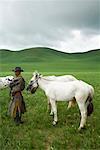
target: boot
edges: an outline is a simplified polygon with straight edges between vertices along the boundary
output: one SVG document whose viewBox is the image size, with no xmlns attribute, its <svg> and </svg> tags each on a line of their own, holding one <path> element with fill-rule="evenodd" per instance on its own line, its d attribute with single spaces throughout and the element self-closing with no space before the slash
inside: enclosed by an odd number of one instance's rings
<svg viewBox="0 0 100 150">
<path fill-rule="evenodd" d="M 21 124 L 25 123 L 21 120 L 21 115 L 19 118 L 20 125 Z"/>
<path fill-rule="evenodd" d="M 18 125 L 20 124 L 19 114 L 17 110 L 16 115 L 16 117 L 14 119 L 15 124 Z"/>
<path fill-rule="evenodd" d="M 20 123 L 18 117 L 16 117 L 15 116 L 14 121 L 17 127 Z"/>
</svg>

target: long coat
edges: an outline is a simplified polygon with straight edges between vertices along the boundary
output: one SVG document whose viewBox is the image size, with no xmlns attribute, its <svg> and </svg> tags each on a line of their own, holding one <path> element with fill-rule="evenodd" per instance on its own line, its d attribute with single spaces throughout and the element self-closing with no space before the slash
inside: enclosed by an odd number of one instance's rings
<svg viewBox="0 0 100 150">
<path fill-rule="evenodd" d="M 17 113 L 18 114 L 19 114 L 20 117 L 21 115 L 21 114 L 25 112 L 26 110 L 25 104 L 22 94 L 23 89 L 24 91 L 25 85 L 25 81 L 21 75 L 20 77 L 18 77 L 14 78 L 14 79 L 10 84 L 11 92 L 10 90 L 11 97 L 11 101 L 9 105 L 9 113 L 11 116 L 11 117 L 15 118 Z"/>
</svg>

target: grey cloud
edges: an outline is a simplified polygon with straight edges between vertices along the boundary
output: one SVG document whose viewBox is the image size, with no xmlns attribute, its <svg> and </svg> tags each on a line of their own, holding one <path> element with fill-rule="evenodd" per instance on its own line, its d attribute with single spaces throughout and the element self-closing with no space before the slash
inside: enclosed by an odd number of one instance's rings
<svg viewBox="0 0 100 150">
<path fill-rule="evenodd" d="M 65 39 L 70 39 L 72 38 L 71 31 L 74 30 L 81 30 L 83 34 L 87 36 L 96 35 L 100 34 L 99 28 L 100 24 L 99 11 L 99 0 L 46 0 L 24 0 L 21 1 L 17 0 L 8 0 L 3 1 L 0 1 L 0 45 L 9 45 L 18 48 L 23 47 L 34 45 L 40 45 L 55 46 L 56 48 L 57 43 L 64 40 Z"/>
</svg>

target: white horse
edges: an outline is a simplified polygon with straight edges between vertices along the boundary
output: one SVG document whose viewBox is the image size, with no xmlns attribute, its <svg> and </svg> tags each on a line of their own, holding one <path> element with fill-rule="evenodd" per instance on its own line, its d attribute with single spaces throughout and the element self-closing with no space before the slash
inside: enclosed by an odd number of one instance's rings
<svg viewBox="0 0 100 150">
<path fill-rule="evenodd" d="M 54 115 L 53 125 L 57 125 L 56 124 L 58 120 L 57 115 L 57 110 L 56 101 L 69 101 L 73 99 L 73 97 L 76 101 L 80 110 L 81 114 L 81 120 L 80 125 L 78 129 L 81 130 L 85 126 L 87 118 L 87 116 L 91 116 L 90 115 L 93 111 L 93 106 L 92 101 L 93 95 L 91 95 L 89 86 L 87 86 L 87 83 L 78 80 L 74 81 L 65 82 L 51 81 L 47 79 L 46 78 L 41 76 L 42 75 L 37 74 L 37 75 L 34 80 L 35 81 L 31 81 L 27 89 L 31 91 L 31 93 L 35 93 L 35 92 L 39 86 L 43 91 L 44 91 L 50 102 L 52 109 L 52 111 Z M 92 88 L 93 90 L 93 87 Z"/>
<path fill-rule="evenodd" d="M 3 89 L 9 86 L 10 82 L 15 78 L 12 76 L 8 76 L 4 77 L 0 77 L 0 89 Z"/>
<path fill-rule="evenodd" d="M 70 75 L 66 75 L 58 76 L 51 75 L 53 76 L 44 76 L 46 80 L 47 79 L 53 81 L 66 82 L 70 81 L 74 81 L 77 80 L 74 76 Z M 76 102 L 75 98 L 74 98 L 70 101 L 69 101 L 67 109 L 71 108 L 71 107 L 75 106 Z M 35 79 L 38 74 L 39 76 L 39 74 L 36 70 L 34 73 L 33 71 L 33 76 L 30 81 L 30 82 L 34 80 Z M 86 85 L 89 87 L 91 95 L 93 97 L 92 95 L 94 95 L 94 90 L 92 86 L 88 84 Z M 50 104 L 49 99 L 48 101 L 48 110 L 51 110 L 51 105 Z M 51 111 L 51 115 L 52 115 L 52 111 Z"/>
<path fill-rule="evenodd" d="M 64 82 L 73 81 L 78 80 L 72 75 L 67 75 L 57 76 L 51 75 L 53 76 L 45 76 L 45 79 L 47 79 L 51 81 L 55 81 Z M 69 101 L 68 108 L 68 109 L 75 105 L 76 102 L 74 98 L 73 100 Z M 34 73 L 33 71 L 33 76 L 30 81 L 33 81 L 39 73 L 36 71 Z M 48 110 L 52 109 L 51 108 L 49 100 L 48 101 Z M 52 112 L 51 113 L 52 115 Z"/>
</svg>

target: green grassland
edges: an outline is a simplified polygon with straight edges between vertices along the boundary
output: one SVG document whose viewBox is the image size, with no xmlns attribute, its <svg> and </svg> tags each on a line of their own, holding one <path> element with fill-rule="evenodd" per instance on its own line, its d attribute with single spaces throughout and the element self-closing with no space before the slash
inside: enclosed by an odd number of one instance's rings
<svg viewBox="0 0 100 150">
<path fill-rule="evenodd" d="M 26 81 L 26 85 L 31 77 L 34 70 L 38 70 L 40 72 L 45 75 L 49 75 L 54 74 L 52 75 L 72 74 L 77 78 L 85 81 L 93 86 L 95 90 L 95 93 L 93 101 L 94 105 L 94 111 L 92 115 L 88 118 L 86 128 L 80 134 L 77 130 L 79 125 L 80 119 L 79 109 L 78 109 L 77 105 L 69 110 L 67 110 L 67 106 L 66 102 L 61 102 L 57 103 L 58 111 L 58 117 L 59 121 L 56 127 L 52 127 L 52 119 L 47 111 L 47 99 L 43 91 L 39 89 L 37 91 L 34 95 L 29 94 L 25 89 L 23 93 L 27 108 L 27 112 L 23 116 L 24 123 L 19 126 L 16 126 L 11 118 L 7 116 L 7 109 L 9 101 L 9 89 L 4 89 L 0 91 L 0 133 L 0 149 L 3 150 L 34 150 L 32 149 L 39 150 L 100 150 L 100 50 L 97 50 L 81 54 L 82 53 L 74 54 L 67 54 L 55 51 L 51 49 L 43 48 L 34 48 L 19 52 L 0 51 L 0 76 L 10 75 L 8 74 L 14 75 L 11 71 L 15 66 L 20 66 L 24 69 L 23 76 Z"/>
<path fill-rule="evenodd" d="M 25 70 L 25 72 L 31 72 L 34 70 L 38 70 L 42 72 L 69 72 L 67 71 L 74 72 L 86 71 L 90 72 L 91 71 L 99 71 L 100 67 L 100 50 L 91 51 L 86 53 L 80 54 L 82 53 L 71 54 L 59 52 L 52 49 L 46 48 L 31 48 L 33 49 L 29 49 L 15 52 L 6 50 L 7 51 L 1 50 L 0 51 L 0 64 L 1 72 L 10 72 L 11 68 L 16 67 L 14 66 L 18 65 L 22 66 Z"/>
</svg>

